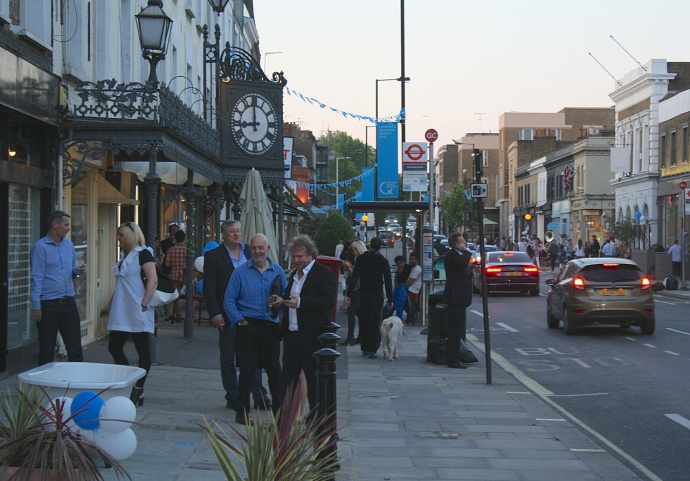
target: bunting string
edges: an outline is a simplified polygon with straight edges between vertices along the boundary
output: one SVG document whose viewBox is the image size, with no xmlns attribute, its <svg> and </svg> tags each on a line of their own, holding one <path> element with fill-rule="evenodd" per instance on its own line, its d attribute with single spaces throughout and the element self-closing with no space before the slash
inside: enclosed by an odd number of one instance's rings
<svg viewBox="0 0 690 481">
<path fill-rule="evenodd" d="M 304 95 L 286 86 L 285 91 L 288 95 L 293 96 L 308 104 L 317 106 L 323 109 L 329 110 L 346 118 L 350 118 L 358 120 L 364 120 L 375 124 L 385 122 L 399 122 L 405 118 L 405 110 L 402 108 L 399 114 L 392 116 L 376 119 L 370 116 L 366 116 L 352 113 L 330 106 L 316 99 Z"/>
</svg>

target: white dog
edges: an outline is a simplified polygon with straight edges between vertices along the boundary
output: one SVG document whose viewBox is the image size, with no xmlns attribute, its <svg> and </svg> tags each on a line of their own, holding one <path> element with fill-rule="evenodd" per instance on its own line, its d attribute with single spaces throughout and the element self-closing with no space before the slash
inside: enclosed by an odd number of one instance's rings
<svg viewBox="0 0 690 481">
<path fill-rule="evenodd" d="M 399 339 L 403 332 L 403 322 L 398 316 L 391 316 L 383 321 L 380 329 L 381 339 L 383 350 L 383 358 L 392 361 L 393 359 L 398 357 L 396 349 Z"/>
</svg>

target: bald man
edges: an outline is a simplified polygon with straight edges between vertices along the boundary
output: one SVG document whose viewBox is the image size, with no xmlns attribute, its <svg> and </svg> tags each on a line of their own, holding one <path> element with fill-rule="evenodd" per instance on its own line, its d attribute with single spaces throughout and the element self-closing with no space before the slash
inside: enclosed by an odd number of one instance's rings
<svg viewBox="0 0 690 481">
<path fill-rule="evenodd" d="M 279 301 L 271 299 L 271 286 L 276 278 L 280 277 L 282 295 L 287 285 L 287 279 L 281 266 L 272 262 L 268 256 L 271 247 L 265 235 L 257 234 L 250 239 L 251 259 L 234 270 L 227 287 L 223 304 L 232 326 L 237 326 L 236 356 L 240 372 L 238 387 L 238 405 L 236 409 L 236 422 L 245 425 L 251 422 L 247 415 L 250 408 L 249 397 L 256 367 L 263 367 L 267 374 L 272 400 L 272 408 L 275 414 L 280 407 L 282 399 L 281 390 L 280 343 L 281 338 L 278 315 L 272 316 L 271 306 Z"/>
</svg>

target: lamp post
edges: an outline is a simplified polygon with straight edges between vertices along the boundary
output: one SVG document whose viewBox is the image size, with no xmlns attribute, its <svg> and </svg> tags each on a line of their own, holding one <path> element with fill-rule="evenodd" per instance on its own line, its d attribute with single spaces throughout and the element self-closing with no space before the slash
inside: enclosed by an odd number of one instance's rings
<svg viewBox="0 0 690 481">
<path fill-rule="evenodd" d="M 376 130 L 376 125 L 368 125 L 370 126 L 365 126 L 365 167 L 368 167 L 368 151 L 369 153 L 368 144 L 368 129 L 371 128 L 375 128 Z"/>
<path fill-rule="evenodd" d="M 339 198 L 339 160 L 344 158 L 345 162 L 345 171 L 346 169 L 346 160 L 350 159 L 350 157 L 345 156 L 343 157 L 336 157 L 336 205 L 338 204 Z"/>
<path fill-rule="evenodd" d="M 466 194 L 467 190 L 466 185 L 467 179 L 466 175 L 467 173 L 467 169 L 463 167 L 463 193 L 465 197 L 464 199 L 463 197 L 463 234 L 466 234 L 467 211 L 466 206 L 467 208 L 467 201 Z"/>
<path fill-rule="evenodd" d="M 163 4 L 162 0 L 149 0 L 147 6 L 139 14 L 135 15 L 140 42 L 143 53 L 143 57 L 150 62 L 150 73 L 147 83 L 155 87 L 158 83 L 156 73 L 156 68 L 159 61 L 164 59 L 166 54 L 171 28 L 173 22 L 171 18 L 167 16 L 163 10 Z"/>
</svg>

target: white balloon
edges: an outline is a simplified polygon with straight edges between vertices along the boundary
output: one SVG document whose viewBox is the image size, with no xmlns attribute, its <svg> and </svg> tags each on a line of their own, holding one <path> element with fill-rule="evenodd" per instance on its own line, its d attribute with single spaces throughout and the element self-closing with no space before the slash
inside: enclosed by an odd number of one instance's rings
<svg viewBox="0 0 690 481">
<path fill-rule="evenodd" d="M 89 440 L 90 441 L 95 443 L 95 437 L 96 435 L 95 430 L 90 430 L 82 429 L 78 427 L 72 430 L 76 432 L 77 432 L 83 437 Z"/>
<path fill-rule="evenodd" d="M 200 256 L 196 258 L 194 262 L 194 266 L 195 270 L 201 273 L 205 272 L 204 271 L 204 256 Z"/>
<path fill-rule="evenodd" d="M 100 429 L 96 429 L 94 443 L 117 460 L 123 460 L 128 458 L 136 451 L 137 443 L 136 434 L 129 428 L 121 432 L 116 433 L 110 432 Z"/>
<path fill-rule="evenodd" d="M 121 396 L 117 396 L 111 398 L 106 401 L 99 414 L 100 424 L 100 428 L 105 431 L 114 433 L 118 433 L 130 428 L 136 417 L 136 408 L 129 398 Z"/>
</svg>

